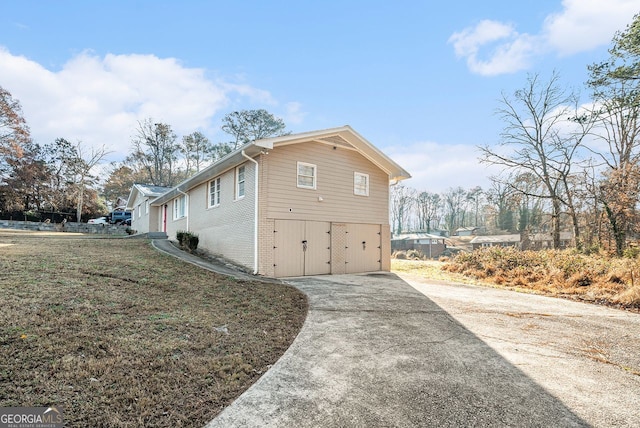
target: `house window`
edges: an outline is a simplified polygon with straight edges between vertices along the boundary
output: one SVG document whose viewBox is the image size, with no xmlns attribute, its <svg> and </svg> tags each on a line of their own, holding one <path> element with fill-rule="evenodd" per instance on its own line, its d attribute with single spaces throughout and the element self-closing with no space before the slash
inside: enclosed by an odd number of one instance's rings
<svg viewBox="0 0 640 428">
<path fill-rule="evenodd" d="M 354 194 L 361 196 L 369 196 L 369 175 L 362 173 L 354 172 Z"/>
<path fill-rule="evenodd" d="M 140 203 L 137 207 L 137 217 L 140 218 L 141 218 L 141 205 Z"/>
<path fill-rule="evenodd" d="M 214 207 L 220 205 L 220 179 L 219 177 L 209 182 L 209 207 Z"/>
<path fill-rule="evenodd" d="M 174 220 L 182 218 L 186 216 L 187 212 L 186 195 L 183 195 L 173 200 L 173 218 Z"/>
<path fill-rule="evenodd" d="M 239 199 L 245 196 L 245 167 L 244 165 L 237 168 L 236 169 L 236 199 Z"/>
<path fill-rule="evenodd" d="M 149 213 L 149 200 L 146 200 L 145 203 L 145 209 L 144 213 L 147 214 Z"/>
<path fill-rule="evenodd" d="M 302 162 L 297 162 L 297 187 L 301 188 L 312 189 L 316 189 L 316 165 L 311 164 Z"/>
</svg>

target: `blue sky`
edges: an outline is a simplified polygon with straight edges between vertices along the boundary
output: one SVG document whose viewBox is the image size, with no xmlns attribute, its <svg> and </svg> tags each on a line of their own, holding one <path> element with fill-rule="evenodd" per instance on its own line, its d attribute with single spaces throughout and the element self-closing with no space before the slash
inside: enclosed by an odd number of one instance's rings
<svg viewBox="0 0 640 428">
<path fill-rule="evenodd" d="M 501 92 L 511 93 L 525 84 L 528 72 L 547 76 L 556 69 L 567 87 L 587 92 L 583 86 L 589 64 L 605 59 L 615 31 L 623 29 L 640 10 L 640 0 L 448 1 L 243 1 L 79 1 L 3 0 L 0 4 L 0 84 L 20 101 L 35 140 L 43 144 L 60 137 L 97 146 L 104 144 L 111 150 L 110 161 L 126 157 L 138 120 L 149 118 L 170 124 L 180 137 L 198 129 L 216 143 L 227 138 L 219 129 L 222 117 L 233 110 L 264 108 L 284 119 L 292 133 L 349 125 L 407 169 L 414 177 L 405 184 L 420 190 L 443 191 L 450 187 L 486 186 L 490 171 L 477 163 L 475 146 L 496 143 L 503 125 L 494 114 Z"/>
</svg>

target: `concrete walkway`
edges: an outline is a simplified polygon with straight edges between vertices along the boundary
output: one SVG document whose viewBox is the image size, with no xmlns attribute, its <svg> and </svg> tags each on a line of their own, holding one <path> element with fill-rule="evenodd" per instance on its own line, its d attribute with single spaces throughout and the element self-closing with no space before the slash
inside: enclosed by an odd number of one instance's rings
<svg viewBox="0 0 640 428">
<path fill-rule="evenodd" d="M 520 370 L 506 360 L 432 301 L 392 273 L 295 278 L 286 280 L 307 294 L 310 304 L 307 320 L 292 346 L 256 383 L 208 424 L 206 428 L 225 427 L 456 427 L 464 426 L 561 427 L 589 426 L 587 424 Z M 154 241 L 154 247 L 199 266 L 225 274 L 233 272 L 179 251 L 168 241 Z"/>
<path fill-rule="evenodd" d="M 256 280 L 258 277 L 241 271 L 233 266 L 222 262 L 208 261 L 196 256 L 183 251 L 178 248 L 170 241 L 166 239 L 154 239 L 152 242 L 152 246 L 161 252 L 176 257 L 201 268 L 225 275 L 240 279 L 245 279 Z"/>
<path fill-rule="evenodd" d="M 394 274 L 381 274 L 310 277 L 288 280 L 310 297 L 310 312 L 301 332 L 287 352 L 263 377 L 206 427 L 459 427 L 463 426 L 556 427 L 588 426 L 584 422 L 550 394 L 502 357 L 438 306 Z"/>
</svg>

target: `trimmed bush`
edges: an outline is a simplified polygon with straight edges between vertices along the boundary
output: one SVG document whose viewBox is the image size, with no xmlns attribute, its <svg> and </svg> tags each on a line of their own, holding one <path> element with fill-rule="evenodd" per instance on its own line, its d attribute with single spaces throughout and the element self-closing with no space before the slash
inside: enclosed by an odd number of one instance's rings
<svg viewBox="0 0 640 428">
<path fill-rule="evenodd" d="M 192 233 L 187 231 L 176 231 L 176 237 L 178 241 L 180 248 L 186 251 L 193 252 L 197 249 L 199 243 L 199 239 L 198 235 Z"/>
</svg>

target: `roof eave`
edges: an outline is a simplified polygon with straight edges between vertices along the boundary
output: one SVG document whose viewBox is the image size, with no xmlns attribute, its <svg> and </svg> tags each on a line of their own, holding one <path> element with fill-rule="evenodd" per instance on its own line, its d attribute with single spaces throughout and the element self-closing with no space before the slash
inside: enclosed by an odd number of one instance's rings
<svg viewBox="0 0 640 428">
<path fill-rule="evenodd" d="M 262 140 L 246 144 L 225 156 L 216 162 L 189 178 L 179 184 L 152 201 L 150 205 L 159 206 L 187 192 L 195 187 L 216 177 L 222 173 L 232 168 L 245 162 L 246 158 L 242 155 L 243 151 L 247 156 L 252 157 L 258 155 L 266 150 L 272 149 L 273 145 Z"/>
</svg>

